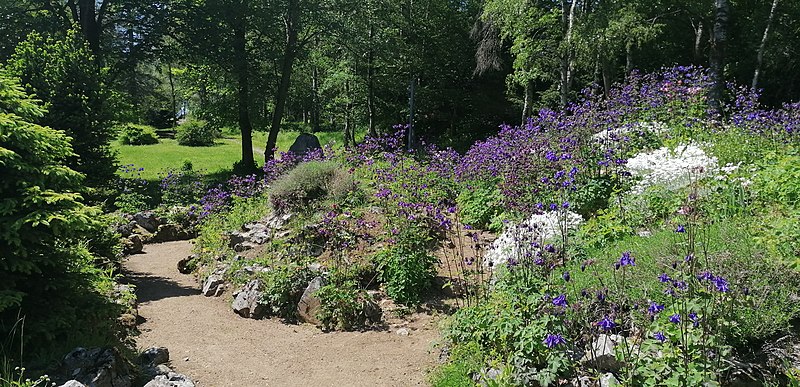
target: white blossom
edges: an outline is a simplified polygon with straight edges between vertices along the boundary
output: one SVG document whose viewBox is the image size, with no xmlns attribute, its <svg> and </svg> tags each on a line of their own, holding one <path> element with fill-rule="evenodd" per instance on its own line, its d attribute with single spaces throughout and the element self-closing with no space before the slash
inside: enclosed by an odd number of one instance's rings
<svg viewBox="0 0 800 387">
<path fill-rule="evenodd" d="M 493 266 L 504 265 L 511 259 L 519 260 L 532 257 L 536 252 L 541 250 L 543 244 L 548 240 L 555 237 L 561 236 L 563 231 L 569 231 L 577 228 L 583 220 L 581 216 L 567 210 L 560 210 L 539 214 L 534 214 L 527 221 L 514 225 L 508 226 L 505 230 L 492 244 L 484 256 L 484 264 Z"/>
<path fill-rule="evenodd" d="M 665 147 L 649 152 L 643 152 L 628 160 L 627 167 L 631 174 L 641 180 L 632 189 L 633 194 L 639 194 L 649 187 L 656 185 L 661 185 L 672 191 L 687 186 L 692 180 L 712 175 L 717 171 L 717 158 L 708 155 L 697 145 L 689 144 L 687 145 L 680 145 L 673 149 Z"/>
<path fill-rule="evenodd" d="M 655 121 L 651 122 L 645 122 L 635 123 L 631 125 L 625 125 L 614 128 L 608 128 L 608 129 L 597 133 L 592 136 L 593 139 L 598 142 L 604 142 L 609 139 L 617 139 L 632 133 L 638 136 L 640 132 L 647 132 L 657 134 L 665 132 L 669 130 L 668 126 L 662 122 Z"/>
</svg>

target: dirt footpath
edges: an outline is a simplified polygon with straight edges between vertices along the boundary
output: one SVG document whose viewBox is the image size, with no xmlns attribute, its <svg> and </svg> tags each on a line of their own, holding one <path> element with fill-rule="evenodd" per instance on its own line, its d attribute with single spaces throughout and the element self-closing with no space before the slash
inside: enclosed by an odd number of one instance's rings
<svg viewBox="0 0 800 387">
<path fill-rule="evenodd" d="M 191 253 L 190 242 L 171 242 L 145 246 L 145 253 L 130 256 L 125 266 L 137 287 L 140 315 L 145 320 L 139 327 L 142 333 L 137 339 L 138 347 L 164 346 L 169 349 L 173 369 L 192 378 L 199 387 L 250 386 L 409 386 L 426 384 L 426 372 L 435 362 L 432 344 L 439 336 L 431 317 L 423 316 L 409 324 L 410 335 L 402 336 L 390 331 L 323 333 L 311 325 L 287 325 L 276 320 L 254 320 L 242 318 L 232 312 L 229 297 L 209 298 L 200 295 L 199 287 L 192 276 L 180 274 L 176 268 L 177 262 Z"/>
</svg>

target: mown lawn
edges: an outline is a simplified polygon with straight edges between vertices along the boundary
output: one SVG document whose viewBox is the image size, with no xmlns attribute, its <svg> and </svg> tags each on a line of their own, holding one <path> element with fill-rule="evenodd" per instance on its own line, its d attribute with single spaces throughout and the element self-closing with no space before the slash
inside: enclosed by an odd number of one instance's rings
<svg viewBox="0 0 800 387">
<path fill-rule="evenodd" d="M 171 139 L 161 139 L 159 144 L 138 146 L 124 145 L 115 140 L 111 146 L 118 151 L 120 165 L 134 164 L 135 168 L 145 168 L 141 173 L 141 178 L 148 180 L 157 180 L 170 169 L 177 169 L 181 167 L 186 159 L 191 162 L 195 170 L 201 170 L 209 174 L 223 174 L 232 169 L 233 164 L 241 158 L 240 136 L 226 131 L 225 138 L 217 140 L 216 145 L 209 147 L 191 147 L 178 145 L 176 141 Z M 261 165 L 264 159 L 263 154 L 259 152 L 264 150 L 267 136 L 266 132 L 253 132 L 254 156 L 257 164 Z M 297 136 L 297 132 L 283 132 L 278 135 L 277 146 L 279 151 L 283 152 L 287 151 Z M 337 148 L 342 144 L 342 132 L 320 132 L 316 134 L 323 146 L 333 141 Z"/>
</svg>

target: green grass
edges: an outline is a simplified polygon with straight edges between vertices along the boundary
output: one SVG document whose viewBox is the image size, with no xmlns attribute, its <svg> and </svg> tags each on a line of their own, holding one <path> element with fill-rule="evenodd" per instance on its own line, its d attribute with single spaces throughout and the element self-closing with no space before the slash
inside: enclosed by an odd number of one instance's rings
<svg viewBox="0 0 800 387">
<path fill-rule="evenodd" d="M 207 147 L 191 147 L 178 145 L 175 140 L 162 139 L 159 144 L 135 146 L 122 144 L 118 141 L 112 142 L 112 147 L 119 152 L 119 161 L 121 165 L 133 164 L 138 168 L 145 168 L 140 177 L 147 180 L 160 180 L 159 175 L 163 175 L 167 170 L 180 168 L 185 160 L 191 161 L 195 170 L 202 170 L 208 174 L 225 174 L 232 170 L 233 164 L 241 159 L 240 135 L 233 129 L 225 128 L 223 131 L 225 138 L 218 139 L 215 146 Z M 267 138 L 267 132 L 253 131 L 254 156 L 257 164 L 262 165 L 264 159 L 263 154 L 258 150 L 264 150 Z M 315 133 L 323 146 L 329 143 L 333 143 L 334 148 L 339 148 L 343 145 L 342 132 L 321 132 Z M 280 152 L 286 152 L 299 134 L 296 132 L 282 132 L 278 134 L 277 147 Z M 364 134 L 358 134 L 357 141 L 363 140 Z"/>
<path fill-rule="evenodd" d="M 207 147 L 191 147 L 178 145 L 176 141 L 171 139 L 162 139 L 159 144 L 137 146 L 123 145 L 116 141 L 112 145 L 119 153 L 119 161 L 121 165 L 132 164 L 139 168 L 144 168 L 141 177 L 147 180 L 154 180 L 159 179 L 159 175 L 170 169 L 179 169 L 185 160 L 191 161 L 195 170 L 203 170 L 211 174 L 223 172 L 232 169 L 233 164 L 241 158 L 240 146 L 237 142 L 218 140 L 215 146 Z"/>
</svg>

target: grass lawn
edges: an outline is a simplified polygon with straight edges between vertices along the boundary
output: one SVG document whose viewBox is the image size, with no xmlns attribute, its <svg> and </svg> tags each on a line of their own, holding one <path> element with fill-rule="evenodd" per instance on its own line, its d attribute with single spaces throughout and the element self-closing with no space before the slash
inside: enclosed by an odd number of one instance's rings
<svg viewBox="0 0 800 387">
<path fill-rule="evenodd" d="M 225 131 L 225 138 L 217 140 L 216 145 L 209 147 L 191 147 L 178 145 L 176 141 L 171 139 L 161 139 L 159 144 L 137 146 L 123 145 L 115 140 L 111 146 L 119 152 L 119 161 L 121 165 L 133 164 L 138 168 L 145 168 L 140 177 L 147 180 L 160 180 L 159 175 L 165 174 L 167 170 L 180 168 L 185 160 L 191 161 L 195 170 L 202 170 L 209 174 L 223 174 L 232 169 L 233 164 L 241 158 L 241 151 L 240 138 L 238 134 Z M 267 133 L 254 131 L 253 135 L 254 155 L 257 164 L 262 164 L 264 159 L 263 154 L 257 151 L 265 148 Z M 297 132 L 281 132 L 278 137 L 277 144 L 279 151 L 287 151 L 297 136 Z M 336 147 L 340 147 L 342 143 L 342 132 L 321 132 L 316 134 L 322 145 L 335 141 Z"/>
</svg>

